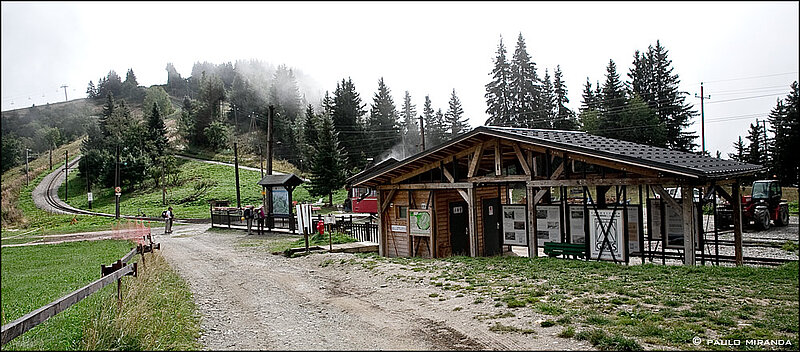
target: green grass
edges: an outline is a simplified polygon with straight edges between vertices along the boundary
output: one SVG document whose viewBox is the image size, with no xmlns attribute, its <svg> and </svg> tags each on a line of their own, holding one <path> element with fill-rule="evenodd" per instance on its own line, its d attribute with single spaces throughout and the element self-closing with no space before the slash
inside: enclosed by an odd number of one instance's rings
<svg viewBox="0 0 800 352">
<path fill-rule="evenodd" d="M 701 267 L 645 265 L 625 266 L 602 262 L 573 261 L 551 258 L 494 257 L 484 258 L 455 257 L 440 259 L 371 257 L 370 259 L 404 265 L 410 270 L 430 273 L 429 284 L 433 287 L 447 287 L 460 293 L 473 295 L 475 302 L 494 301 L 495 305 L 527 309 L 552 317 L 547 319 L 572 328 L 600 349 L 638 349 L 641 342 L 665 348 L 696 349 L 690 340 L 695 336 L 705 339 L 740 334 L 742 326 L 753 328 L 751 332 L 764 339 L 790 339 L 795 347 L 798 343 L 798 294 L 798 262 L 772 268 L 738 267 Z M 601 336 L 591 332 L 595 329 L 605 333 Z"/>
<path fill-rule="evenodd" d="M 99 278 L 101 264 L 110 264 L 126 254 L 132 247 L 131 242 L 123 241 L 104 240 L 75 242 L 61 244 L 8 248 L 2 248 L 2 280 L 0 284 L 2 299 L 2 323 L 6 324 Z M 94 294 L 13 340 L 2 348 L 13 350 L 21 349 L 32 350 L 71 350 L 80 349 L 78 344 L 82 339 L 84 322 L 109 298 L 116 295 L 116 285 L 110 285 L 99 292 Z"/>
<path fill-rule="evenodd" d="M 228 200 L 232 206 L 236 205 L 235 169 L 228 166 L 178 159 L 179 167 L 179 186 L 168 187 L 166 199 L 178 218 L 210 218 L 208 199 Z M 151 217 L 159 217 L 166 206 L 162 204 L 162 192 L 160 188 L 143 185 L 132 190 L 128 187 L 122 187 L 122 194 L 120 198 L 120 213 L 124 215 L 137 215 L 141 212 Z M 258 205 L 262 203 L 261 186 L 256 185 L 260 178 L 260 171 L 239 169 L 241 205 Z M 88 210 L 88 200 L 86 194 L 86 181 L 76 173 L 70 173 L 69 205 Z M 112 188 L 93 186 L 93 199 L 92 210 L 111 214 L 115 213 L 115 196 Z M 201 182 L 211 182 L 212 185 L 207 192 L 193 201 L 181 202 L 192 194 L 196 185 Z M 303 184 L 292 192 L 293 201 L 304 202 L 314 201 Z M 64 199 L 64 187 L 63 183 L 58 193 Z"/>
</svg>

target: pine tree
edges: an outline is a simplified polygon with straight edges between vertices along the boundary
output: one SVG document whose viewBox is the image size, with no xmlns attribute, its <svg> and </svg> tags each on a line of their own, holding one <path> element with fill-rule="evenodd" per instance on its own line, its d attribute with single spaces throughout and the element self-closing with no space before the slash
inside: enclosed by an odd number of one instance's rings
<svg viewBox="0 0 800 352">
<path fill-rule="evenodd" d="M 512 126 L 529 128 L 533 126 L 533 121 L 542 117 L 538 102 L 540 101 L 539 89 L 537 87 L 539 80 L 536 72 L 535 63 L 531 61 L 531 57 L 527 52 L 524 39 L 520 33 L 510 65 L 511 72 L 509 86 L 512 116 L 510 121 Z"/>
<path fill-rule="evenodd" d="M 765 156 L 763 140 L 763 130 L 760 124 L 756 123 L 757 124 L 750 124 L 750 127 L 747 138 L 749 143 L 745 157 L 745 161 L 748 163 L 761 165 L 765 164 Z"/>
<path fill-rule="evenodd" d="M 358 169 L 362 169 L 366 164 L 366 159 L 361 157 L 359 151 L 363 149 L 364 143 L 363 126 L 361 120 L 366 111 L 360 97 L 351 79 L 343 80 L 338 84 L 334 93 L 332 115 L 334 127 L 342 141 L 342 146 L 348 153 L 346 157 L 347 170 Z"/>
<path fill-rule="evenodd" d="M 87 98 L 92 99 L 96 98 L 98 93 L 97 92 L 96 88 L 93 82 L 90 80 L 86 91 L 87 95 Z"/>
<path fill-rule="evenodd" d="M 734 143 L 735 153 L 729 153 L 728 156 L 733 160 L 741 162 L 745 162 L 746 156 L 746 152 L 747 148 L 744 143 L 741 136 L 739 136 L 738 141 Z"/>
<path fill-rule="evenodd" d="M 630 98 L 621 113 L 619 114 L 621 127 L 619 131 L 615 131 L 615 138 L 628 141 L 660 147 L 664 147 L 666 143 L 666 130 L 664 125 L 660 122 L 655 114 L 648 106 L 641 97 L 634 93 L 633 97 Z"/>
<path fill-rule="evenodd" d="M 606 80 L 602 88 L 602 94 L 600 98 L 600 114 L 599 118 L 600 122 L 600 129 L 596 133 L 603 136 L 620 139 L 627 132 L 620 129 L 622 126 L 621 119 L 621 115 L 626 103 L 626 98 L 622 83 L 616 69 L 616 64 L 610 59 L 607 67 Z"/>
<path fill-rule="evenodd" d="M 553 85 L 555 96 L 555 119 L 553 122 L 553 128 L 560 130 L 577 130 L 579 126 L 574 112 L 566 106 L 570 102 L 569 101 L 567 88 L 563 80 L 560 65 L 559 64 L 554 72 L 554 81 Z"/>
<path fill-rule="evenodd" d="M 302 102 L 297 81 L 292 70 L 285 65 L 280 65 L 275 72 L 273 78 L 273 83 L 270 88 L 269 101 L 274 106 L 275 116 L 273 123 L 274 131 L 273 139 L 280 144 L 276 149 L 276 155 L 285 159 L 293 160 L 297 159 L 296 146 L 296 125 L 302 109 Z"/>
<path fill-rule="evenodd" d="M 317 145 L 319 140 L 318 133 L 319 135 L 317 117 L 313 110 L 313 106 L 309 104 L 306 110 L 306 116 L 303 125 L 303 143 L 301 144 L 303 147 L 303 160 L 306 160 L 310 166 L 310 162 L 313 158 L 314 153 L 314 149 Z"/>
<path fill-rule="evenodd" d="M 401 128 L 401 133 L 403 133 L 403 141 L 405 148 L 405 155 L 408 156 L 418 153 L 421 149 L 421 141 L 420 130 L 417 122 L 416 105 L 411 103 L 411 97 L 409 92 L 405 91 L 403 103 L 400 113 L 402 123 Z"/>
<path fill-rule="evenodd" d="M 455 89 L 453 89 L 449 103 L 448 109 L 444 116 L 445 124 L 448 128 L 450 133 L 449 140 L 461 134 L 468 132 L 470 127 L 466 117 L 463 116 L 463 109 L 460 100 L 456 94 Z"/>
<path fill-rule="evenodd" d="M 446 121 L 445 114 L 443 113 L 441 108 L 439 108 L 436 113 L 434 119 L 435 123 L 438 127 L 438 136 L 437 134 L 438 139 L 438 143 L 432 144 L 435 146 L 443 143 L 448 141 L 451 134 L 451 130 L 449 126 Z"/>
<path fill-rule="evenodd" d="M 339 145 L 338 136 L 338 132 L 335 131 L 331 115 L 323 114 L 321 120 L 319 131 L 319 137 L 317 145 L 313 150 L 313 156 L 311 160 L 311 172 L 309 192 L 314 196 L 319 196 L 328 195 L 328 203 L 332 205 L 332 193 L 341 188 L 344 184 L 346 167 L 343 156 L 344 152 Z"/>
<path fill-rule="evenodd" d="M 115 102 L 113 93 L 108 93 L 106 97 L 106 101 L 102 108 L 102 113 L 99 120 L 99 128 L 103 135 L 107 137 L 109 133 L 107 126 L 107 122 L 109 118 L 113 114 L 116 107 L 116 102 Z"/>
<path fill-rule="evenodd" d="M 550 129 L 553 128 L 555 117 L 556 119 L 556 98 L 554 88 L 548 71 L 546 68 L 544 78 L 542 82 L 540 98 L 538 106 L 539 106 L 539 111 L 538 118 L 530 122 L 532 128 Z"/>
<path fill-rule="evenodd" d="M 777 177 L 783 185 L 798 185 L 798 173 L 800 173 L 800 156 L 797 151 L 800 150 L 800 115 L 797 108 L 800 104 L 800 87 L 796 81 L 791 84 L 791 91 L 782 101 L 778 100 L 776 106 L 769 115 L 769 119 L 771 130 L 774 134 L 774 141 L 771 146 L 772 153 L 771 173 Z"/>
<path fill-rule="evenodd" d="M 366 130 L 368 131 L 370 138 L 369 147 L 367 156 L 373 158 L 390 149 L 400 140 L 400 130 L 398 120 L 398 114 L 389 89 L 381 77 L 378 83 L 378 90 L 374 95 Z"/>
<path fill-rule="evenodd" d="M 153 102 L 151 112 L 147 117 L 146 123 L 147 129 L 147 140 L 152 143 L 152 147 L 151 151 L 153 155 L 153 161 L 156 161 L 157 158 L 166 155 L 169 144 L 167 133 L 164 121 L 160 114 L 160 110 L 157 104 Z"/>
<path fill-rule="evenodd" d="M 598 108 L 597 99 L 592 89 L 592 85 L 588 77 L 582 94 L 582 104 L 580 108 L 581 112 L 587 110 L 596 109 Z"/>
<path fill-rule="evenodd" d="M 485 124 L 499 126 L 511 126 L 511 93 L 510 88 L 511 72 L 511 68 L 506 57 L 506 51 L 501 35 L 495 60 L 495 66 L 491 73 L 493 79 L 486 86 L 486 92 L 485 96 L 487 103 L 487 108 L 486 113 L 490 115 Z"/>
<path fill-rule="evenodd" d="M 629 89 L 639 94 L 648 104 L 667 128 L 667 146 L 672 149 L 690 151 L 698 145 L 692 142 L 697 138 L 696 133 L 685 130 L 691 125 L 691 118 L 697 113 L 693 109 L 693 105 L 685 102 L 687 94 L 678 90 L 680 82 L 679 75 L 673 73 L 672 61 L 668 57 L 668 51 L 657 41 L 655 47 L 649 45 L 647 53 L 639 55 L 638 51 L 634 56 L 634 64 L 628 76 L 631 80 L 628 85 Z"/>
</svg>

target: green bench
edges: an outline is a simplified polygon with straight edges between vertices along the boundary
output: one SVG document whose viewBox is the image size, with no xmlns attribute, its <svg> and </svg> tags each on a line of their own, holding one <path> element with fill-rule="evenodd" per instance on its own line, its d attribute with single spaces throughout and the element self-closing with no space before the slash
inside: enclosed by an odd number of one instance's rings
<svg viewBox="0 0 800 352">
<path fill-rule="evenodd" d="M 544 250 L 545 254 L 551 257 L 555 257 L 561 255 L 565 258 L 572 256 L 574 260 L 577 258 L 586 259 L 586 249 L 585 244 L 559 243 L 560 242 L 544 242 Z"/>
</svg>

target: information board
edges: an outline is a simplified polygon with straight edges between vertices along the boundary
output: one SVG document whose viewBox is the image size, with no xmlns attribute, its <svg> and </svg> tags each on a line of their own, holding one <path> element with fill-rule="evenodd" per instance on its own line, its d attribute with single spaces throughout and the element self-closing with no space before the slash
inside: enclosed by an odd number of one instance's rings
<svg viewBox="0 0 800 352">
<path fill-rule="evenodd" d="M 432 232 L 432 225 L 431 214 L 430 210 L 411 209 L 408 211 L 409 215 L 409 226 L 411 235 L 420 236 L 431 236 Z"/>
<path fill-rule="evenodd" d="M 284 215 L 289 215 L 289 209 L 288 190 L 280 188 L 272 189 L 272 202 L 273 206 L 272 209 L 273 214 Z"/>
<path fill-rule="evenodd" d="M 502 221 L 503 243 L 505 245 L 509 245 L 528 246 L 528 230 L 527 225 L 528 221 L 526 207 L 525 205 L 502 205 Z"/>
<path fill-rule="evenodd" d="M 543 247 L 545 242 L 561 242 L 561 228 L 560 213 L 561 207 L 557 205 L 551 206 L 536 206 L 536 225 L 537 232 L 536 236 L 538 245 Z"/>
<path fill-rule="evenodd" d="M 614 210 L 612 209 L 589 210 L 589 239 L 590 243 L 589 248 L 589 255 L 591 259 L 611 260 L 624 261 L 625 257 L 624 234 L 623 221 L 622 223 L 623 214 L 621 209 Z M 603 235 L 607 230 L 607 236 Z"/>
</svg>

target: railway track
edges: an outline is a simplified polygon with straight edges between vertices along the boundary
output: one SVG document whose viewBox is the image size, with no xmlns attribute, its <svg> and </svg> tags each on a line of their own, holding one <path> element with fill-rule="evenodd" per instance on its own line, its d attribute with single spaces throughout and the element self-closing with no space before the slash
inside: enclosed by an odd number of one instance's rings
<svg viewBox="0 0 800 352">
<path fill-rule="evenodd" d="M 73 207 L 67 204 L 60 199 L 57 194 L 60 181 L 64 174 L 64 169 L 61 168 L 53 173 L 56 174 L 48 179 L 44 196 L 44 200 L 47 205 L 61 213 L 79 215 L 100 216 L 114 218 L 116 214 L 110 214 L 86 210 Z M 120 215 L 120 218 L 135 220 L 158 221 L 163 221 L 162 217 L 146 217 L 140 216 Z M 208 223 L 211 219 L 175 219 L 175 223 Z M 73 169 L 80 159 L 80 155 L 68 164 L 68 169 Z"/>
</svg>

